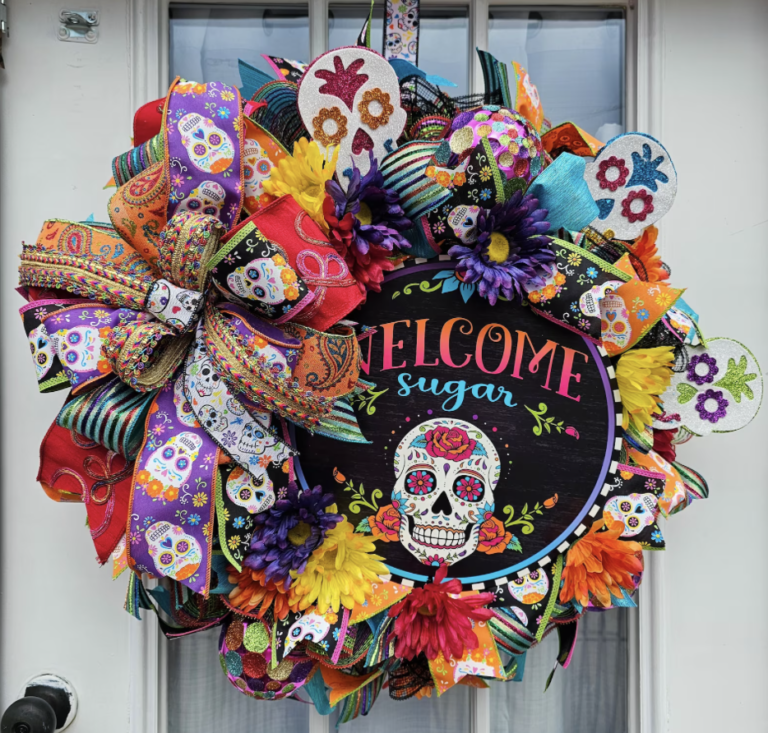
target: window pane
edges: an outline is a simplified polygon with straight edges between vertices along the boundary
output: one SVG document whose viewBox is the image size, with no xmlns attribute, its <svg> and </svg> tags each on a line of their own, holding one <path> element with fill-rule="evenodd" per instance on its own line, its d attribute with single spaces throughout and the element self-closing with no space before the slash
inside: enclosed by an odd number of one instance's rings
<svg viewBox="0 0 768 733">
<path fill-rule="evenodd" d="M 544 9 L 532 10 L 491 6 L 489 20 L 488 51 L 503 62 L 517 61 L 525 67 L 538 88 L 545 115 L 554 125 L 567 120 L 573 121 L 603 142 L 624 131 L 624 91 L 625 21 L 622 11 L 591 9 Z"/>
<path fill-rule="evenodd" d="M 305 62 L 309 61 L 309 27 L 307 6 L 286 6 L 282 7 L 173 4 L 170 8 L 170 80 L 177 76 L 201 82 L 220 81 L 239 87 L 241 83 L 237 59 L 243 60 L 274 77 L 276 73 L 260 55 L 265 54 L 289 58 Z"/>
<path fill-rule="evenodd" d="M 361 716 L 338 727 L 338 733 L 428 733 L 432 732 L 447 733 L 467 733 L 473 729 L 471 717 L 470 689 L 465 686 L 455 686 L 438 698 L 433 690 L 432 697 L 420 699 L 413 698 L 403 701 L 396 701 L 390 698 L 387 689 L 383 689 L 375 702 L 371 713 L 367 716 Z M 336 731 L 337 712 L 331 715 L 331 731 Z"/>
<path fill-rule="evenodd" d="M 294 733 L 308 733 L 309 706 L 294 700 L 269 701 L 252 699 L 241 693 L 231 685 L 221 668 L 218 658 L 218 642 L 220 629 L 216 628 L 168 642 L 167 687 L 168 733 L 274 733 L 279 730 Z"/>
<path fill-rule="evenodd" d="M 447 87 L 443 90 L 452 96 L 469 94 L 469 23 L 468 10 L 464 8 L 454 8 L 446 9 L 428 8 L 421 5 L 418 66 L 429 74 L 438 75 L 457 84 L 457 88 Z"/>
<path fill-rule="evenodd" d="M 614 609 L 607 612 L 588 612 L 579 623 L 578 637 L 574 654 L 568 670 L 558 669 L 548 692 L 544 693 L 546 680 L 552 669 L 558 650 L 557 633 L 553 632 L 527 655 L 523 682 L 491 683 L 491 733 L 620 733 L 627 732 L 628 701 L 627 615 L 635 610 Z"/>
<path fill-rule="evenodd" d="M 347 46 L 354 45 L 359 34 L 369 14 L 370 5 L 330 5 L 329 10 L 329 20 L 328 29 L 329 43 L 328 48 L 332 49 Z M 381 53 L 383 45 L 383 27 L 384 5 L 379 4 L 374 7 L 373 20 L 371 28 L 371 44 L 373 49 Z"/>
</svg>

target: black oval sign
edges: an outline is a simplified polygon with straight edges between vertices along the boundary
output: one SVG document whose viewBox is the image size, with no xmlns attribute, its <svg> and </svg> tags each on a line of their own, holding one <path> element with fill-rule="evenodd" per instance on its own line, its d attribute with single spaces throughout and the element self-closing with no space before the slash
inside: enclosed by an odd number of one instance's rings
<svg viewBox="0 0 768 733">
<path fill-rule="evenodd" d="M 613 370 L 604 351 L 586 338 L 521 307 L 502 302 L 492 307 L 470 285 L 458 281 L 450 264 L 437 262 L 401 268 L 388 276 L 380 293 L 370 293 L 365 306 L 351 317 L 370 328 L 361 340 L 362 376 L 376 385 L 352 401 L 368 444 L 346 443 L 298 431 L 296 437 L 300 458 L 296 463 L 301 484 L 334 487 L 340 509 L 360 531 L 372 533 L 395 581 L 420 584 L 430 579 L 439 564 L 449 565 L 449 577 L 458 577 L 466 587 L 491 587 L 549 564 L 589 527 L 603 505 L 606 476 L 616 470 L 620 440 L 620 407 Z"/>
</svg>

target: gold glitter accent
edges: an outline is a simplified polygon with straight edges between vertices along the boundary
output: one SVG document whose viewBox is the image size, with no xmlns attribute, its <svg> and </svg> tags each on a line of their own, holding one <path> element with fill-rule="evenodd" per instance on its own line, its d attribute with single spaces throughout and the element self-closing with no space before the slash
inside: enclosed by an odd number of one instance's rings
<svg viewBox="0 0 768 733">
<path fill-rule="evenodd" d="M 514 163 L 514 156 L 510 152 L 506 151 L 499 156 L 498 163 L 503 166 L 507 167 L 511 167 Z"/>
<path fill-rule="evenodd" d="M 286 658 L 281 661 L 274 669 L 268 664 L 267 673 L 268 677 L 274 680 L 284 681 L 288 679 L 295 664 L 290 660 Z"/>
<path fill-rule="evenodd" d="M 230 625 L 226 633 L 225 638 L 228 649 L 235 651 L 242 645 L 244 630 L 242 621 L 238 618 L 236 618 Z"/>
<path fill-rule="evenodd" d="M 608 240 L 612 240 L 615 236 L 615 232 L 611 229 L 607 229 L 603 232 L 603 236 Z"/>
<path fill-rule="evenodd" d="M 358 110 L 360 113 L 362 122 L 374 130 L 383 125 L 386 125 L 394 111 L 394 107 L 390 103 L 390 95 L 378 88 L 375 88 L 364 92 L 362 100 L 358 105 Z M 370 103 L 376 101 L 381 107 L 380 113 L 375 116 L 370 113 L 369 108 Z"/>
<path fill-rule="evenodd" d="M 347 134 L 347 119 L 337 106 L 330 108 L 322 108 L 313 120 L 314 132 L 314 138 L 325 147 L 338 145 Z M 328 134 L 325 129 L 325 123 L 331 119 L 336 125 L 336 131 L 332 134 Z"/>
<path fill-rule="evenodd" d="M 265 686 L 268 691 L 276 692 L 281 690 L 282 686 L 281 682 L 275 681 L 269 681 Z"/>
<path fill-rule="evenodd" d="M 476 132 L 478 136 L 483 137 L 487 137 L 492 131 L 491 125 L 486 124 L 482 124 L 476 128 Z"/>
<path fill-rule="evenodd" d="M 459 154 L 473 146 L 474 134 L 472 128 L 468 127 L 463 127 L 456 131 L 451 137 L 449 145 L 452 152 Z"/>
</svg>

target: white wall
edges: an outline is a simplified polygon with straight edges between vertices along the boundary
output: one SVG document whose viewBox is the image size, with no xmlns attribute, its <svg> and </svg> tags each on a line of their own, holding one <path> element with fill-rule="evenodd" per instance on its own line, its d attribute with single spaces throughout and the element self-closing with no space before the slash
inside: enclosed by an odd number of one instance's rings
<svg viewBox="0 0 768 733">
<path fill-rule="evenodd" d="M 91 212 L 104 221 L 109 191 L 101 190 L 110 177 L 111 156 L 130 148 L 132 113 L 128 106 L 127 1 L 90 1 L 84 5 L 101 11 L 100 39 L 94 46 L 57 41 L 58 13 L 62 7 L 81 7 L 56 0 L 12 0 L 8 3 L 11 38 L 2 40 L 6 71 L 0 71 L 0 302 L 2 309 L 0 364 L 2 379 L 2 497 L 0 598 L 1 713 L 32 674 L 55 671 L 73 680 L 82 704 L 72 732 L 125 731 L 128 711 L 128 632 L 131 619 L 122 607 L 126 588 L 125 576 L 113 584 L 109 567 L 98 568 L 82 505 L 56 505 L 35 482 L 40 442 L 63 401 L 64 393 L 38 395 L 27 343 L 16 311 L 24 302 L 14 291 L 21 240 L 34 242 L 45 218 L 85 219 Z"/>
<path fill-rule="evenodd" d="M 663 221 L 661 240 L 676 285 L 689 285 L 685 298 L 699 312 L 705 334 L 731 336 L 750 346 L 765 371 L 768 367 L 768 290 L 764 284 L 768 270 L 768 138 L 763 131 L 768 110 L 768 1 L 760 0 L 663 0 L 662 139 L 674 158 L 679 176 L 679 193 L 673 209 Z M 766 731 L 768 715 L 768 628 L 763 620 L 768 599 L 768 585 L 763 567 L 768 490 L 768 410 L 764 404 L 762 412 L 743 432 L 700 439 L 679 449 L 680 460 L 701 471 L 710 483 L 711 496 L 667 523 L 667 673 L 671 732 Z"/>
<path fill-rule="evenodd" d="M 100 40 L 96 46 L 60 43 L 55 36 L 61 0 L 10 0 L 11 39 L 2 43 L 7 70 L 0 72 L 0 271 L 2 402 L 2 492 L 0 600 L 1 709 L 7 707 L 29 675 L 55 670 L 73 679 L 82 703 L 73 732 L 121 731 L 127 728 L 129 618 L 122 608 L 126 579 L 112 583 L 108 568 L 98 569 L 80 506 L 53 504 L 35 483 L 38 445 L 62 401 L 61 395 L 38 396 L 23 330 L 15 313 L 22 301 L 13 291 L 20 242 L 34 240 L 45 218 L 104 218 L 110 157 L 129 148 L 130 122 L 126 17 L 128 0 L 91 0 L 85 5 L 101 10 Z M 768 360 L 765 281 L 768 270 L 768 138 L 763 131 L 768 113 L 768 1 L 762 0 L 662 0 L 662 138 L 674 157 L 680 177 L 680 192 L 674 210 L 664 219 L 661 240 L 676 283 L 689 286 L 686 298 L 699 311 L 706 334 L 732 336 L 747 343 L 766 367 Z M 710 482 L 712 497 L 668 522 L 666 552 L 669 728 L 674 733 L 715 733 L 724 730 L 760 731 L 768 717 L 768 629 L 762 621 L 768 590 L 761 566 L 763 519 L 768 513 L 768 408 L 742 434 L 713 436 L 681 448 L 680 459 L 701 471 Z"/>
</svg>

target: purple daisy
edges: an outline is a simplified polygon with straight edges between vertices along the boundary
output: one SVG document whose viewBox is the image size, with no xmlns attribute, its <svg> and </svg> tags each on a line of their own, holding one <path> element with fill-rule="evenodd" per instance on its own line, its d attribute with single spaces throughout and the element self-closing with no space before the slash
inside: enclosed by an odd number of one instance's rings
<svg viewBox="0 0 768 733">
<path fill-rule="evenodd" d="M 519 302 L 522 297 L 524 284 L 530 282 L 544 284 L 543 278 L 550 273 L 555 256 L 550 247 L 550 239 L 543 235 L 549 230 L 549 224 L 545 221 L 548 211 L 539 207 L 538 199 L 517 190 L 506 202 L 496 205 L 489 211 L 484 209 L 478 214 L 477 229 L 477 240 L 469 246 L 457 244 L 450 248 L 449 254 L 457 259 L 456 274 L 466 283 L 478 283 L 478 292 L 494 306 L 500 293 L 509 300 Z"/>
<path fill-rule="evenodd" d="M 403 248 L 410 248 L 410 243 L 400 234 L 413 226 L 400 205 L 397 193 L 390 189 L 385 188 L 383 176 L 379 170 L 377 162 L 371 153 L 371 164 L 369 172 L 362 177 L 359 169 L 353 165 L 349 186 L 346 193 L 336 181 L 327 181 L 325 185 L 327 194 L 333 199 L 336 218 L 340 220 L 346 213 L 352 213 L 354 222 L 352 244 L 362 254 L 367 254 L 372 243 L 391 252 L 394 247 Z"/>
<path fill-rule="evenodd" d="M 250 545 L 250 550 L 243 563 L 254 570 L 265 570 L 265 581 L 284 582 L 287 588 L 291 583 L 290 571 L 302 572 L 310 555 L 323 541 L 327 532 L 343 519 L 340 515 L 326 512 L 326 508 L 335 502 L 334 494 L 330 493 L 324 494 L 320 485 L 302 492 L 295 482 L 291 482 L 284 495 L 266 512 L 254 516 L 255 528 Z"/>
</svg>

